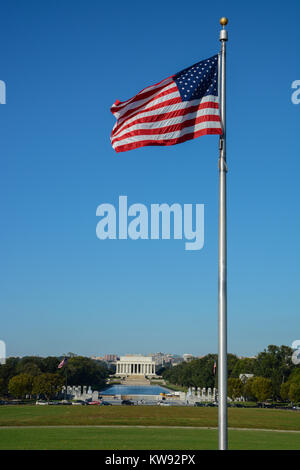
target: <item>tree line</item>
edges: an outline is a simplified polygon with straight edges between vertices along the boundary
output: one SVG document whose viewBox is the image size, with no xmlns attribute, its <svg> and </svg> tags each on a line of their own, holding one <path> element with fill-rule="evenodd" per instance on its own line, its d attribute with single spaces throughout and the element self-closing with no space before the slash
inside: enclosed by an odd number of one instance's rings
<svg viewBox="0 0 300 470">
<path fill-rule="evenodd" d="M 267 399 L 289 401 L 296 402 L 300 402 L 300 367 L 292 363 L 292 358 L 293 350 L 287 346 L 283 346 L 269 345 L 268 348 L 261 352 L 254 358 L 240 358 L 232 354 L 228 354 L 228 396 L 233 399 L 243 396 L 248 400 L 263 401 Z M 166 381 L 172 384 L 187 387 L 213 388 L 218 386 L 218 382 L 217 371 L 214 375 L 214 363 L 218 368 L 218 358 L 216 354 L 209 354 L 204 357 L 177 365 L 161 369 L 160 373 Z M 253 374 L 254 377 L 247 380 L 240 380 L 240 374 Z"/>
<path fill-rule="evenodd" d="M 97 361 L 83 356 L 75 356 L 69 358 L 66 365 L 59 369 L 58 366 L 62 358 L 50 356 L 45 358 L 33 356 L 28 356 L 21 358 L 8 358 L 5 364 L 0 365 L 0 397 L 22 398 L 29 396 L 43 396 L 48 400 L 56 396 L 62 389 L 66 382 L 66 373 L 67 375 L 67 384 L 71 386 L 73 385 L 90 386 L 94 390 L 99 390 L 105 386 L 107 378 L 111 372 L 106 363 Z"/>
</svg>

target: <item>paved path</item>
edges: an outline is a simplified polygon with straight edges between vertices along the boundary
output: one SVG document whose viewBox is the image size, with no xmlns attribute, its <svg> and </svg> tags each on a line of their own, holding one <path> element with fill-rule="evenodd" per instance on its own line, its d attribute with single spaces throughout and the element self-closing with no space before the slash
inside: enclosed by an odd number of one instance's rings
<svg viewBox="0 0 300 470">
<path fill-rule="evenodd" d="M 154 426 L 132 425 L 53 425 L 30 426 L 32 425 L 26 426 L 0 426 L 0 431 L 3 429 L 38 429 L 75 428 L 124 428 L 133 428 L 156 429 L 181 429 L 218 430 L 218 427 L 208 427 L 186 426 Z M 241 431 L 262 431 L 266 432 L 289 433 L 296 433 L 300 434 L 300 430 L 269 429 L 261 428 L 245 428 L 229 427 L 228 430 Z"/>
</svg>

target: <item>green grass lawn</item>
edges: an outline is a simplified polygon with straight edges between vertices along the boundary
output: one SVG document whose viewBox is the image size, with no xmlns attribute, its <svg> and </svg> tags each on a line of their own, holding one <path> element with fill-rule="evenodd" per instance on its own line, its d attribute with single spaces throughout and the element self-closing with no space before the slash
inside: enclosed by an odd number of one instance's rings
<svg viewBox="0 0 300 470">
<path fill-rule="evenodd" d="M 107 450 L 138 450 L 142 449 L 151 450 L 160 450 L 164 449 L 179 450 L 217 450 L 217 430 L 187 429 L 164 429 L 106 428 L 96 428 L 90 427 L 86 428 L 9 429 L 0 429 L 0 449 L 13 450 L 61 450 L 65 449 L 70 450 L 102 449 Z M 229 431 L 229 449 L 250 450 L 300 450 L 300 439 L 298 434 L 261 431 Z"/>
<path fill-rule="evenodd" d="M 80 407 L 76 406 L 56 406 L 16 405 L 14 406 L 0 406 L 0 426 L 72 425 L 130 425 L 181 426 L 218 427 L 217 408 L 177 407 L 137 406 L 132 407 L 120 406 L 103 407 L 91 406 Z M 229 408 L 228 413 L 228 419 L 229 427 L 287 430 L 300 430 L 300 412 L 271 409 L 249 409 Z"/>
<path fill-rule="evenodd" d="M 174 426 L 193 427 L 217 427 L 217 408 L 175 407 L 137 406 L 133 407 L 117 406 L 108 407 L 42 406 L 0 406 L 0 449 L 105 449 L 109 450 L 170 449 L 176 450 L 203 449 L 217 449 L 217 429 L 179 429 Z M 248 430 L 229 430 L 229 449 L 285 449 L 300 450 L 300 434 L 265 431 L 260 429 L 289 430 L 300 431 L 300 413 L 291 411 L 268 409 L 237 409 L 233 408 L 228 410 L 230 428 L 244 428 Z M 161 428 L 122 428 L 122 426 L 161 426 Z M 32 428 L 28 426 L 66 426 L 62 428 Z M 5 428 L 4 427 L 25 426 L 25 428 Z M 87 426 L 80 428 L 72 428 L 71 426 Z M 109 427 L 98 428 L 102 425 Z"/>
</svg>

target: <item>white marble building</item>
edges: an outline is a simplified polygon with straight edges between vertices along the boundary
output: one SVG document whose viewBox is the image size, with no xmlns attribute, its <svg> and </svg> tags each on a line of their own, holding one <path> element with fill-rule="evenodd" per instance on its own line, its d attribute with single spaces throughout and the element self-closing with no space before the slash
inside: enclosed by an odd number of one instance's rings
<svg viewBox="0 0 300 470">
<path fill-rule="evenodd" d="M 137 375 L 150 376 L 155 376 L 155 362 L 151 356 L 131 355 L 120 356 L 120 360 L 116 361 L 116 376 L 133 376 Z"/>
</svg>

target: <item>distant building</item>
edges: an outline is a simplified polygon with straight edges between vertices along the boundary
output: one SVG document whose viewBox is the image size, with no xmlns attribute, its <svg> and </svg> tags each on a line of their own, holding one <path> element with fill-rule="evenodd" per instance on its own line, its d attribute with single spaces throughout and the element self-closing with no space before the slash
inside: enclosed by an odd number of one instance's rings
<svg viewBox="0 0 300 470">
<path fill-rule="evenodd" d="M 96 356 L 91 356 L 91 359 L 98 361 L 102 361 L 103 362 L 104 361 L 104 357 Z"/>
<path fill-rule="evenodd" d="M 133 355 L 126 355 L 120 357 L 120 359 L 116 361 L 116 376 L 134 376 L 138 375 L 149 376 L 155 376 L 155 362 L 151 356 Z"/>
<path fill-rule="evenodd" d="M 237 355 L 238 359 L 255 359 L 258 357 L 256 356 L 238 356 Z"/>
<path fill-rule="evenodd" d="M 166 360 L 166 355 L 164 353 L 158 352 L 159 353 L 155 353 L 148 355 L 151 357 L 152 357 L 155 362 L 155 363 L 157 366 L 161 366 L 165 364 Z"/>
<path fill-rule="evenodd" d="M 191 354 L 185 353 L 187 354 L 183 354 L 183 358 L 185 362 L 188 362 L 192 360 L 193 358 L 194 360 L 194 356 Z"/>
<path fill-rule="evenodd" d="M 108 362 L 113 362 L 117 361 L 117 355 L 115 354 L 105 354 L 104 356 L 104 360 Z"/>
<path fill-rule="evenodd" d="M 170 363 L 171 361 L 172 366 L 175 366 L 181 364 L 183 361 L 184 363 L 184 361 L 183 357 L 178 357 L 180 356 L 176 357 L 171 358 L 171 359 Z"/>
<path fill-rule="evenodd" d="M 91 356 L 91 359 L 98 361 L 109 363 L 115 363 L 117 360 L 117 355 L 115 354 L 106 354 L 103 356 Z"/>
<path fill-rule="evenodd" d="M 173 367 L 183 363 L 184 361 L 182 357 L 175 357 L 177 358 L 173 358 L 171 361 L 171 363 Z"/>
</svg>

